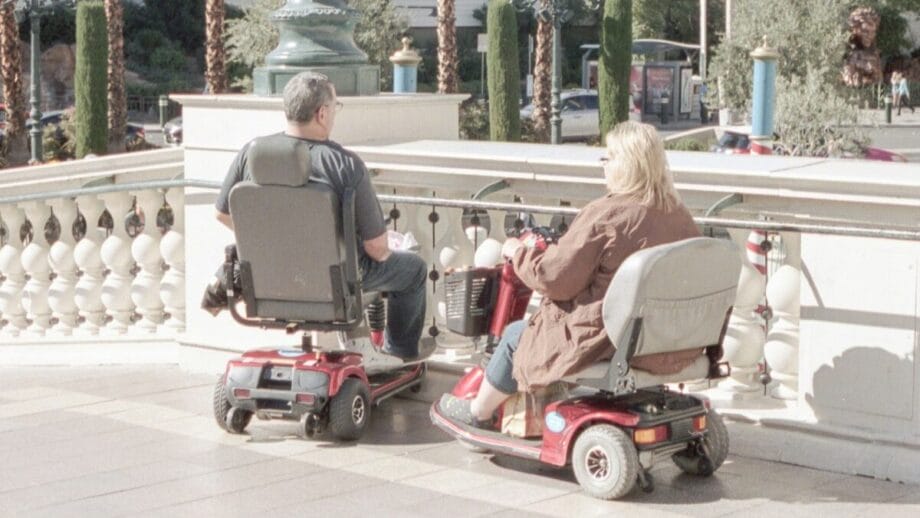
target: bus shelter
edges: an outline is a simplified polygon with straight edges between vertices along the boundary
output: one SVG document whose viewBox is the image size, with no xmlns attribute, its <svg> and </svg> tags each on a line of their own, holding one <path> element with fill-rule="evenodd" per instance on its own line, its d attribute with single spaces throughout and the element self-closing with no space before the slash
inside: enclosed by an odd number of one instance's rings
<svg viewBox="0 0 920 518">
<path fill-rule="evenodd" d="M 631 102 L 630 111 L 640 117 L 656 116 L 661 118 L 663 114 L 670 120 L 700 119 L 701 109 L 702 83 L 697 75 L 693 75 L 693 62 L 699 50 L 699 45 L 656 39 L 635 39 L 632 45 L 633 63 L 629 81 Z M 599 44 L 585 44 L 580 47 L 582 51 L 582 88 L 597 89 L 598 60 Z"/>
</svg>

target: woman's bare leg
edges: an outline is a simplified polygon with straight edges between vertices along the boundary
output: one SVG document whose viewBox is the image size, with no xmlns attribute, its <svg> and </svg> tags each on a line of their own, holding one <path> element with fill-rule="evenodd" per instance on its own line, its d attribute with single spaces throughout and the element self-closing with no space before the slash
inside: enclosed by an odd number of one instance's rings
<svg viewBox="0 0 920 518">
<path fill-rule="evenodd" d="M 512 395 L 503 392 L 492 385 L 487 379 L 483 379 L 482 383 L 476 397 L 471 403 L 471 410 L 472 414 L 476 419 L 484 421 L 490 420 L 496 409 L 507 399 Z"/>
</svg>

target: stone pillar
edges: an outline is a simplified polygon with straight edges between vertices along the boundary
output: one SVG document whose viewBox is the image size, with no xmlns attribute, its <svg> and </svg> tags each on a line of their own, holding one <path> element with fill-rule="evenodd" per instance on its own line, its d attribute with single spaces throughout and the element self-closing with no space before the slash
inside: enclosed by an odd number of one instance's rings
<svg viewBox="0 0 920 518">
<path fill-rule="evenodd" d="M 171 329 L 177 332 L 183 332 L 185 328 L 185 254 L 184 221 L 185 217 L 184 192 L 180 189 L 170 189 L 166 194 L 166 201 L 172 209 L 173 221 L 170 228 L 163 236 L 160 242 L 160 253 L 166 266 L 166 270 L 160 284 L 160 294 L 167 316 L 166 325 Z"/>
<path fill-rule="evenodd" d="M 32 223 L 32 238 L 22 251 L 21 260 L 27 281 L 22 293 L 23 306 L 26 311 L 30 324 L 26 331 L 42 337 L 50 326 L 51 310 L 48 304 L 48 292 L 51 282 L 50 278 L 51 270 L 48 261 L 49 249 L 48 244 L 44 236 L 44 227 L 50 215 L 50 207 L 42 201 L 34 201 L 21 204 L 27 218 Z"/>
<path fill-rule="evenodd" d="M 77 324 L 78 312 L 74 300 L 77 277 L 77 268 L 74 258 L 74 251 L 75 241 L 72 230 L 77 213 L 76 205 L 71 198 L 60 198 L 48 201 L 53 210 L 51 217 L 57 222 L 56 237 L 50 247 L 49 254 L 49 263 L 53 272 L 51 285 L 49 289 L 48 300 L 54 321 L 53 330 L 55 334 L 70 336 Z"/>
<path fill-rule="evenodd" d="M 415 50 L 410 48 L 412 40 L 410 37 L 402 37 L 403 48 L 394 53 L 389 59 L 393 64 L 394 68 L 393 83 L 393 93 L 417 93 L 417 68 L 422 59 Z"/>
<path fill-rule="evenodd" d="M 74 301 L 78 309 L 80 322 L 75 334 L 86 335 L 96 335 L 105 322 L 105 307 L 102 303 L 101 297 L 103 284 L 105 276 L 105 266 L 100 255 L 101 247 L 104 237 L 98 227 L 98 221 L 104 209 L 103 203 L 94 196 L 82 196 L 77 199 L 78 211 L 85 221 L 86 227 L 85 234 L 76 244 L 73 251 L 75 264 L 79 269 L 79 277 L 75 287 Z"/>
<path fill-rule="evenodd" d="M 779 55 L 777 51 L 768 45 L 766 36 L 764 36 L 762 45 L 756 49 L 750 54 L 754 61 L 752 127 L 750 137 L 752 154 L 772 154 L 772 145 L 774 122 L 775 100 L 775 85 L 777 62 Z"/>
<path fill-rule="evenodd" d="M 111 320 L 107 324 L 105 328 L 106 333 L 125 334 L 134 321 L 134 305 L 131 299 L 131 289 L 133 260 L 131 253 L 131 240 L 125 228 L 124 219 L 130 208 L 132 199 L 127 192 L 114 192 L 101 195 L 114 222 L 112 233 L 103 241 L 100 253 L 103 262 L 108 269 L 102 288 L 101 299 Z"/>
<path fill-rule="evenodd" d="M 11 336 L 18 336 L 28 325 L 25 311 L 22 306 L 22 291 L 26 282 L 26 278 L 21 261 L 22 245 L 19 235 L 25 219 L 21 210 L 13 205 L 1 205 L 0 210 L 0 221 L 6 229 L 6 236 L 0 242 L 0 317 L 5 323 L 0 329 L 5 334 Z"/>
<path fill-rule="evenodd" d="M 160 282 L 163 275 L 162 260 L 160 253 L 160 233 L 156 221 L 158 213 L 163 204 L 164 199 L 161 193 L 152 190 L 137 192 L 136 203 L 144 218 L 144 230 L 135 237 L 131 245 L 131 254 L 139 268 L 131 287 L 131 299 L 142 319 L 137 324 L 138 329 L 151 333 L 156 332 L 157 328 L 163 321 L 163 304 L 160 298 Z"/>
</svg>

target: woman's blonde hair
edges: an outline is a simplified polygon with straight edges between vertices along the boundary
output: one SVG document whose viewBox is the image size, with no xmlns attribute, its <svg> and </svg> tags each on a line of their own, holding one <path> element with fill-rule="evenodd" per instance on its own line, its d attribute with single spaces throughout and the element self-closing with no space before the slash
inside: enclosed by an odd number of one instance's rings
<svg viewBox="0 0 920 518">
<path fill-rule="evenodd" d="M 679 197 L 674 187 L 662 140 L 653 126 L 632 121 L 626 121 L 615 126 L 606 136 L 608 162 L 604 169 L 609 192 L 632 197 L 644 205 L 670 210 L 679 204 Z"/>
</svg>

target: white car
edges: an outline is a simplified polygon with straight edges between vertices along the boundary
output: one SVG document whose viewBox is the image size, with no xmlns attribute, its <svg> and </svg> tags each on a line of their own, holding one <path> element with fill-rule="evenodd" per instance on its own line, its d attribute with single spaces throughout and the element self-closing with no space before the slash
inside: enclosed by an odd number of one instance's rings
<svg viewBox="0 0 920 518">
<path fill-rule="evenodd" d="M 585 139 L 599 136 L 599 123 L 598 94 L 596 90 L 569 90 L 561 93 L 561 112 L 562 124 L 561 131 L 563 139 Z M 520 110 L 521 119 L 531 117 L 534 105 L 530 104 Z"/>
</svg>

